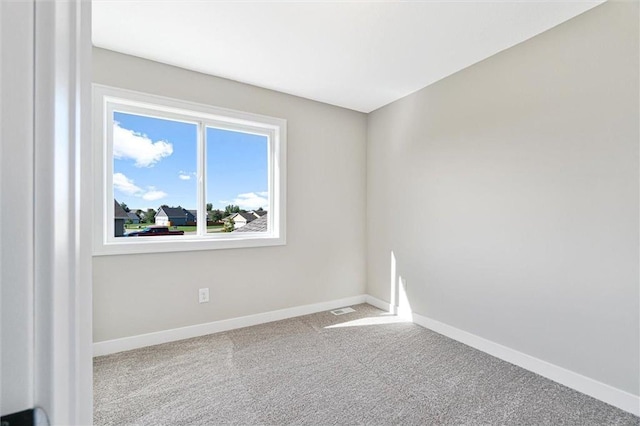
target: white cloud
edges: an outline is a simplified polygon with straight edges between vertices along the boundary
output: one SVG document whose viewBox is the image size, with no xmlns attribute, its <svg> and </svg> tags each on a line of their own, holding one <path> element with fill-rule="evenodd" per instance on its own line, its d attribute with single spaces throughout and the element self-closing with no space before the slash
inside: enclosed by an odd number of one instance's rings
<svg viewBox="0 0 640 426">
<path fill-rule="evenodd" d="M 257 209 L 261 207 L 265 209 L 268 207 L 268 192 L 252 192 L 248 193 L 243 193 L 238 195 L 230 204 L 238 205 L 240 208 L 248 210 L 253 210 Z"/>
<path fill-rule="evenodd" d="M 148 201 L 154 201 L 165 197 L 169 194 L 159 190 L 152 186 L 147 187 L 146 191 L 136 185 L 132 179 L 130 179 L 121 173 L 114 173 L 113 178 L 113 184 L 115 189 L 127 195 L 141 198 Z"/>
<path fill-rule="evenodd" d="M 194 172 L 188 172 L 181 170 L 179 172 L 179 178 L 182 180 L 190 180 L 192 176 L 193 177 L 196 177 L 198 173 Z"/>
<path fill-rule="evenodd" d="M 149 201 L 153 201 L 161 199 L 167 196 L 168 194 L 162 191 L 156 190 L 152 190 L 147 192 L 141 197 L 145 200 Z"/>
<path fill-rule="evenodd" d="M 139 195 L 143 190 L 139 187 L 134 184 L 134 181 L 128 178 L 122 173 L 115 173 L 113 176 L 113 184 L 115 189 L 127 195 L 132 195 L 130 196 Z"/>
<path fill-rule="evenodd" d="M 135 167 L 150 167 L 161 160 L 162 158 L 170 156 L 173 152 L 173 148 L 172 144 L 166 141 L 158 141 L 154 142 L 145 135 L 120 127 L 119 123 L 115 122 L 113 129 L 113 154 L 114 158 L 119 159 L 129 158 L 135 160 Z"/>
</svg>

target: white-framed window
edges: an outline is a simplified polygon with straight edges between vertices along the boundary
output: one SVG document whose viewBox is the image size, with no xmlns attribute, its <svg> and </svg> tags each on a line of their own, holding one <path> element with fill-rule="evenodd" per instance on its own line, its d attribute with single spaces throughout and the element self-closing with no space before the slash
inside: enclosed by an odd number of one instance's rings
<svg viewBox="0 0 640 426">
<path fill-rule="evenodd" d="M 286 120 L 231 110 L 127 90 L 93 84 L 94 185 L 94 254 L 101 255 L 201 250 L 281 245 L 285 244 L 286 212 Z"/>
</svg>

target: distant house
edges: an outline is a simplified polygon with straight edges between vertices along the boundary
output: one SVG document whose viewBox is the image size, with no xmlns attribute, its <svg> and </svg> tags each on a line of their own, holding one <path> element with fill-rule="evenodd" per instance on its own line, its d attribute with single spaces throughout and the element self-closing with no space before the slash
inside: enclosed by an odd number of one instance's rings
<svg viewBox="0 0 640 426">
<path fill-rule="evenodd" d="M 234 229 L 238 229 L 246 225 L 255 219 L 256 219 L 256 216 L 250 213 L 246 212 L 239 212 L 233 214 L 223 220 L 229 220 L 234 222 Z"/>
<path fill-rule="evenodd" d="M 267 214 L 265 211 L 262 216 L 253 220 L 249 223 L 239 228 L 233 230 L 233 232 L 266 232 L 268 229 L 268 219 Z"/>
<path fill-rule="evenodd" d="M 228 217 L 222 220 L 232 220 L 234 223 L 234 229 L 238 229 L 242 227 L 267 214 L 267 211 L 262 210 L 260 211 L 255 211 L 234 213 Z"/>
<path fill-rule="evenodd" d="M 182 226 L 195 224 L 196 220 L 195 216 L 188 210 L 178 207 L 160 207 L 155 217 L 155 225 L 174 226 Z"/>
<path fill-rule="evenodd" d="M 118 202 L 114 198 L 114 236 L 117 237 L 123 236 L 125 233 L 125 222 L 129 218 L 127 213 Z"/>
<path fill-rule="evenodd" d="M 194 219 L 194 226 L 197 222 L 197 210 L 186 210 L 193 215 Z"/>
<path fill-rule="evenodd" d="M 144 222 L 146 219 L 147 212 L 143 210 L 139 209 L 133 209 L 130 211 L 135 211 L 140 220 L 140 223 Z"/>
<path fill-rule="evenodd" d="M 127 215 L 128 216 L 128 220 L 130 220 L 132 224 L 139 224 L 140 222 L 140 218 L 136 213 L 132 212 L 128 212 Z"/>
</svg>

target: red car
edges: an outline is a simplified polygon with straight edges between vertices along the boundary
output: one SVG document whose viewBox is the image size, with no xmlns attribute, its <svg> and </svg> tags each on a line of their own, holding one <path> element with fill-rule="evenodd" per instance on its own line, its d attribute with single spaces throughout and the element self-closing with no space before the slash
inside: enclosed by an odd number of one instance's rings
<svg viewBox="0 0 640 426">
<path fill-rule="evenodd" d="M 184 231 L 180 230 L 170 230 L 168 226 L 155 225 L 157 226 L 150 226 L 143 229 L 139 231 L 136 231 L 125 234 L 125 236 L 130 237 L 154 236 L 177 235 L 184 235 Z"/>
</svg>

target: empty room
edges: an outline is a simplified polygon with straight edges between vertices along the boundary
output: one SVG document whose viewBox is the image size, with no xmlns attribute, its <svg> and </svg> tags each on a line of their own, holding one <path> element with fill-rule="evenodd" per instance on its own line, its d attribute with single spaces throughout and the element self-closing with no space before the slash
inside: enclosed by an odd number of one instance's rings
<svg viewBox="0 0 640 426">
<path fill-rule="evenodd" d="M 5 424 L 188 425 L 381 424 L 640 425 L 640 6 L 638 1 L 231 1 L 98 0 L 26 1 L 1 3 L 1 196 L 2 356 L 0 413 Z"/>
</svg>

